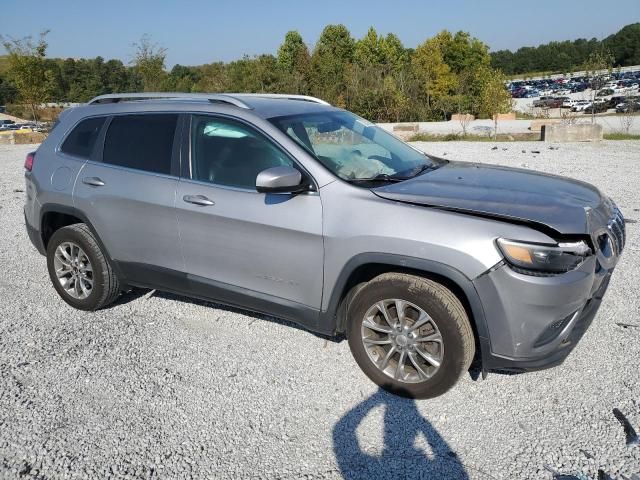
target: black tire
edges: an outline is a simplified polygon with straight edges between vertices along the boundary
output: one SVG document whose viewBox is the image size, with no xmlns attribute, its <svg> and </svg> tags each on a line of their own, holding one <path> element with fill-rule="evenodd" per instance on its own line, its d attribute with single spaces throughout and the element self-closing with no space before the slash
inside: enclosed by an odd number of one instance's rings
<svg viewBox="0 0 640 480">
<path fill-rule="evenodd" d="M 58 229 L 52 236 L 47 245 L 47 265 L 51 281 L 54 287 L 63 300 L 74 308 L 90 311 L 97 310 L 111 304 L 120 294 L 120 285 L 118 279 L 90 230 L 85 224 L 79 223 Z M 93 271 L 93 287 L 87 297 L 83 299 L 75 298 L 65 291 L 57 277 L 54 265 L 54 258 L 57 247 L 64 242 L 72 242 L 80 246 L 90 260 Z"/>
<path fill-rule="evenodd" d="M 420 399 L 432 398 L 443 394 L 450 389 L 469 368 L 475 355 L 475 342 L 473 332 L 466 312 L 460 300 L 448 289 L 441 284 L 431 280 L 416 276 L 398 273 L 385 273 L 373 279 L 358 291 L 349 306 L 347 324 L 347 335 L 350 348 L 356 361 L 366 375 L 375 383 L 386 390 L 405 397 Z M 370 308 L 378 302 L 387 299 L 400 299 L 410 302 L 425 311 L 436 323 L 441 335 L 444 348 L 441 364 L 431 377 L 418 383 L 410 383 L 399 381 L 386 374 L 370 359 L 363 342 L 361 331 L 365 315 Z"/>
</svg>

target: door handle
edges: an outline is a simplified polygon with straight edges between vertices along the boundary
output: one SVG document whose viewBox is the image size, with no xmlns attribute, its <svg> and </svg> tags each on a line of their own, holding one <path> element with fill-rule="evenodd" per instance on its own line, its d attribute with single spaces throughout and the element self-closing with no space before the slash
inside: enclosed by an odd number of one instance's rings
<svg viewBox="0 0 640 480">
<path fill-rule="evenodd" d="M 185 202 L 194 204 L 200 206 L 211 206 L 215 204 L 212 200 L 203 195 L 186 195 L 182 198 Z"/>
<path fill-rule="evenodd" d="M 101 178 L 95 177 L 84 177 L 82 181 L 83 183 L 88 185 L 97 187 L 106 185 L 105 184 L 105 182 L 100 179 Z"/>
</svg>

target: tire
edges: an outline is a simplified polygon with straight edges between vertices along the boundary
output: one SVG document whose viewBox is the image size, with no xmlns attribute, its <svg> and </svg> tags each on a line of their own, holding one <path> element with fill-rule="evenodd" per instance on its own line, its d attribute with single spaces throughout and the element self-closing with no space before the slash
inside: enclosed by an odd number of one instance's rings
<svg viewBox="0 0 640 480">
<path fill-rule="evenodd" d="M 448 289 L 441 284 L 421 277 L 398 273 L 385 273 L 373 279 L 358 291 L 349 305 L 347 331 L 349 346 L 356 361 L 365 374 L 375 383 L 384 389 L 398 395 L 418 399 L 434 398 L 447 392 L 470 367 L 475 354 L 475 340 L 467 314 L 460 300 Z M 397 330 L 400 309 L 405 313 L 401 316 L 404 330 Z M 380 305 L 385 309 L 391 321 L 386 321 Z M 403 366 L 398 371 L 398 364 L 404 359 Z M 391 331 L 386 333 L 377 330 Z"/>
<path fill-rule="evenodd" d="M 58 229 L 52 236 L 47 246 L 47 265 L 51 281 L 55 289 L 65 302 L 77 309 L 91 311 L 97 310 L 111 304 L 120 294 L 120 285 L 118 279 L 92 233 L 85 224 L 79 223 Z M 74 258 L 80 261 L 76 264 L 68 258 Z M 72 287 L 67 289 L 63 286 L 63 282 Z"/>
</svg>

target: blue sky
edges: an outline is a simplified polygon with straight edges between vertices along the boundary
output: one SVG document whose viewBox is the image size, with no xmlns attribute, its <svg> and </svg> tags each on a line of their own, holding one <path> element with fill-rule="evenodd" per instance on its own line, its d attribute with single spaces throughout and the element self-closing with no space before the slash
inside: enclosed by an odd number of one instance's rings
<svg viewBox="0 0 640 480">
<path fill-rule="evenodd" d="M 93 57 L 118 58 L 128 63 L 133 53 L 132 44 L 146 33 L 156 42 L 168 49 L 167 64 L 200 64 L 220 60 L 229 61 L 246 54 L 275 53 L 287 30 L 297 29 L 311 48 L 324 26 L 331 23 L 344 23 L 354 36 L 359 38 L 373 25 L 380 33 L 395 32 L 407 47 L 414 47 L 430 36 L 443 29 L 468 31 L 485 42 L 494 50 L 532 45 L 552 40 L 603 37 L 613 33 L 626 24 L 640 21 L 640 0 L 617 0 L 613 3 L 604 3 L 600 0 L 483 0 L 414 1 L 390 0 L 300 0 L 190 1 L 110 0 L 102 2 L 61 0 L 43 1 L 3 1 L 0 7 L 0 34 L 18 38 L 50 28 L 48 55 L 55 57 Z"/>
</svg>

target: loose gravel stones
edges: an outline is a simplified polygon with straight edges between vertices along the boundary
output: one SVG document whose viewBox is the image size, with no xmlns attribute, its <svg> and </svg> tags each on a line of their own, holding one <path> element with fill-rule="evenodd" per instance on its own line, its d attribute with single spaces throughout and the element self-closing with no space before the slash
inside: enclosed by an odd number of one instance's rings
<svg viewBox="0 0 640 480">
<path fill-rule="evenodd" d="M 0 146 L 0 478 L 175 478 L 328 479 L 349 478 L 551 479 L 554 474 L 595 479 L 600 469 L 612 478 L 629 478 L 640 471 L 640 447 L 627 444 L 625 430 L 612 411 L 616 408 L 636 431 L 640 430 L 640 328 L 619 326 L 640 324 L 640 242 L 638 223 L 628 222 L 628 243 L 600 312 L 586 335 L 564 364 L 554 369 L 520 375 L 490 374 L 485 381 L 465 377 L 454 389 L 438 399 L 414 402 L 381 392 L 358 370 L 345 341 L 328 341 L 279 320 L 159 292 L 133 291 L 123 296 L 113 307 L 93 313 L 74 310 L 59 299 L 49 282 L 45 262 L 29 242 L 23 223 L 23 160 L 33 146 Z M 562 144 L 558 151 L 527 143 L 498 144 L 452 142 L 417 144 L 426 151 L 452 159 L 488 162 L 561 174 L 591 182 L 612 196 L 629 220 L 640 220 L 640 142 L 604 142 L 597 144 Z"/>
</svg>

